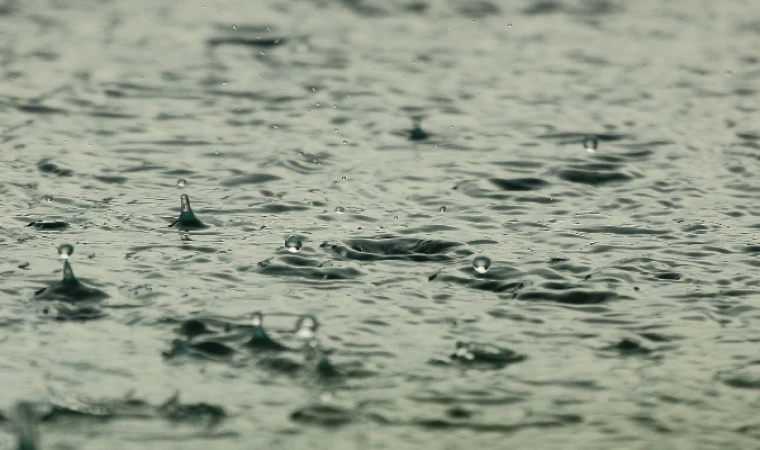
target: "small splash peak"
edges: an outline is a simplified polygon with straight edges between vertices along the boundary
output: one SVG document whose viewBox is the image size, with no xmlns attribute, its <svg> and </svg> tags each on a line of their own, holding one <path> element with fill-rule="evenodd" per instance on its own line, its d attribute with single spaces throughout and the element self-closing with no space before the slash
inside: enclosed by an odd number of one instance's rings
<svg viewBox="0 0 760 450">
<path fill-rule="evenodd" d="M 181 229 L 199 229 L 207 226 L 197 219 L 191 208 L 189 197 L 185 194 L 181 194 L 181 209 L 179 218 L 168 227 L 171 227 L 177 225 Z"/>
<path fill-rule="evenodd" d="M 491 263 L 490 258 L 483 256 L 479 256 L 474 259 L 472 264 L 475 271 L 480 274 L 484 274 L 490 269 Z"/>
<path fill-rule="evenodd" d="M 319 325 L 315 317 L 310 315 L 304 315 L 297 320 L 296 326 L 295 333 L 297 337 L 303 339 L 310 340 L 314 338 Z"/>
<path fill-rule="evenodd" d="M 427 139 L 430 135 L 424 131 L 421 127 L 421 118 L 413 118 L 413 126 L 409 133 L 409 140 L 418 141 Z"/>
<path fill-rule="evenodd" d="M 584 137 L 583 144 L 584 148 L 590 153 L 594 153 L 598 147 L 598 138 L 595 136 L 589 135 Z"/>
<path fill-rule="evenodd" d="M 78 284 L 78 281 L 75 276 L 72 268 L 68 260 L 64 260 L 62 284 Z"/>
<path fill-rule="evenodd" d="M 285 248 L 288 252 L 292 253 L 296 253 L 300 251 L 303 245 L 302 239 L 298 236 L 294 235 L 291 235 L 286 238 L 285 243 Z"/>
<path fill-rule="evenodd" d="M 73 254 L 74 250 L 73 246 L 70 244 L 61 244 L 58 248 L 58 253 L 60 258 L 66 260 Z"/>
</svg>

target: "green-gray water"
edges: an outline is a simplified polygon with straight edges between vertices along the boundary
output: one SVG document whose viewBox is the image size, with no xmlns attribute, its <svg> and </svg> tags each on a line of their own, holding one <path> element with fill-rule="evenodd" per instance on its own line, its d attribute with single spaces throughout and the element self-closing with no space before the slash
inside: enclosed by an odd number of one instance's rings
<svg viewBox="0 0 760 450">
<path fill-rule="evenodd" d="M 622 1 L 229 0 L 6 0 L 0 2 L 0 386 L 0 448 L 74 449 L 502 449 L 747 449 L 759 447 L 760 339 L 760 115 L 760 4 L 750 0 L 715 2 Z M 76 249 L 69 259 L 77 280 L 66 284 L 56 249 L 67 242 Z M 180 195 L 187 194 L 202 228 L 180 213 Z M 315 317 L 319 327 L 294 334 L 297 319 Z M 263 313 L 263 327 L 250 321 L 256 311 Z"/>
</svg>

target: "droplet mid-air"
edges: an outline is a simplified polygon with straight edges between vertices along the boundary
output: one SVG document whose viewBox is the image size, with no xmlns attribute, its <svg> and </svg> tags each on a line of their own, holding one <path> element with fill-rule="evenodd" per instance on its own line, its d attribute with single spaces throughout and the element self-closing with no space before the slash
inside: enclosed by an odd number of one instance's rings
<svg viewBox="0 0 760 450">
<path fill-rule="evenodd" d="M 315 317 L 310 315 L 304 315 L 297 320 L 296 326 L 295 333 L 298 338 L 305 339 L 313 339 L 319 326 L 319 325 Z"/>
<path fill-rule="evenodd" d="M 477 273 L 482 274 L 486 273 L 490 269 L 491 263 L 490 259 L 484 256 L 477 256 L 473 261 L 473 268 Z"/>
<path fill-rule="evenodd" d="M 439 208 L 439 212 L 441 213 L 445 213 L 447 211 L 447 207 L 446 206 L 442 206 Z"/>
<path fill-rule="evenodd" d="M 285 248 L 288 252 L 295 253 L 299 252 L 303 245 L 301 237 L 296 235 L 290 235 L 285 241 Z"/>
<path fill-rule="evenodd" d="M 184 179 L 178 179 L 176 185 L 181 188 L 186 186 L 187 185 L 187 181 Z"/>
<path fill-rule="evenodd" d="M 345 212 L 345 208 L 339 206 L 335 208 L 335 212 L 338 214 L 344 214 Z"/>
<path fill-rule="evenodd" d="M 594 136 L 586 136 L 583 141 L 583 145 L 586 150 L 590 153 L 591 153 L 595 152 L 598 147 L 598 139 Z"/>
<path fill-rule="evenodd" d="M 73 253 L 74 249 L 72 245 L 70 244 L 61 244 L 58 248 L 58 253 L 61 259 L 69 259 L 69 258 Z"/>
</svg>

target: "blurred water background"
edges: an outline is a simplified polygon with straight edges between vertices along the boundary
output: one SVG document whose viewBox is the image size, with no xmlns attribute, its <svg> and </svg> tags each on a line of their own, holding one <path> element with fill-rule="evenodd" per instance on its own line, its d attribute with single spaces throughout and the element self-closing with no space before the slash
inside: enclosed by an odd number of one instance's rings
<svg viewBox="0 0 760 450">
<path fill-rule="evenodd" d="M 89 449 L 447 449 L 480 448 L 579 449 L 760 449 L 760 325 L 760 177 L 758 94 L 760 87 L 760 3 L 755 1 L 433 0 L 6 0 L 0 3 L 0 385 L 0 448 Z M 186 194 L 203 229 L 186 230 L 178 220 L 181 194 Z M 57 247 L 66 242 L 75 248 L 68 260 L 80 283 L 64 283 Z M 292 331 L 301 315 L 312 315 L 320 325 L 299 334 Z M 264 325 L 250 321 L 255 310 L 263 313 Z"/>
</svg>

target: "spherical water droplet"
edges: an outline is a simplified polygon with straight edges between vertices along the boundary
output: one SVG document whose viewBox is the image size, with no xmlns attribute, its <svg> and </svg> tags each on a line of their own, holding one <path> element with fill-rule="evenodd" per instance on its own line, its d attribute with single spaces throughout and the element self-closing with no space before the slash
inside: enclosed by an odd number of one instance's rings
<svg viewBox="0 0 760 450">
<path fill-rule="evenodd" d="M 72 245 L 70 244 L 61 244 L 58 249 L 58 253 L 61 259 L 68 259 L 73 253 L 74 249 Z"/>
<path fill-rule="evenodd" d="M 397 215 L 393 217 L 393 220 L 399 220 L 399 215 L 398 217 Z"/>
<path fill-rule="evenodd" d="M 338 133 L 339 131 L 338 127 L 337 129 L 336 127 L 334 130 L 335 133 Z"/>
<path fill-rule="evenodd" d="M 237 26 L 234 24 L 232 24 L 232 28 L 233 30 L 237 30 Z"/>
<path fill-rule="evenodd" d="M 296 324 L 296 335 L 301 338 L 306 339 L 312 339 L 315 335 L 316 332 L 319 327 L 319 324 L 314 316 L 306 315 L 299 318 Z"/>
<path fill-rule="evenodd" d="M 345 175 L 340 178 L 344 181 L 348 180 L 347 179 L 347 175 L 346 177 Z"/>
<path fill-rule="evenodd" d="M 187 185 L 187 181 L 184 179 L 178 179 L 177 182 L 177 186 L 180 187 L 185 187 Z"/>
<path fill-rule="evenodd" d="M 586 136 L 583 141 L 583 145 L 586 150 L 590 153 L 591 153 L 595 152 L 598 147 L 598 139 L 594 136 Z"/>
<path fill-rule="evenodd" d="M 256 312 L 252 314 L 252 316 L 251 321 L 253 326 L 258 327 L 264 326 L 263 325 L 263 317 L 262 313 L 258 312 Z"/>
<path fill-rule="evenodd" d="M 489 269 L 491 265 L 490 259 L 484 256 L 477 256 L 473 261 L 473 269 L 477 272 L 481 274 L 486 273 Z"/>
<path fill-rule="evenodd" d="M 335 208 L 335 212 L 338 214 L 342 214 L 345 213 L 345 208 L 339 206 Z"/>
<path fill-rule="evenodd" d="M 300 251 L 303 245 L 302 240 L 299 236 L 294 235 L 290 235 L 285 241 L 285 247 L 287 251 L 292 253 L 296 253 Z"/>
<path fill-rule="evenodd" d="M 343 143 L 343 145 L 347 145 L 349 143 L 345 140 L 341 143 Z"/>
<path fill-rule="evenodd" d="M 446 206 L 442 206 L 439 208 L 439 212 L 441 213 L 445 213 L 447 211 L 447 207 Z"/>
<path fill-rule="evenodd" d="M 507 26 L 510 28 L 512 27 L 512 24 L 510 23 L 509 22 Z"/>
</svg>

